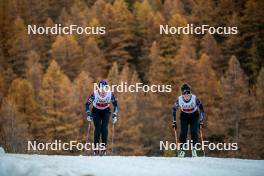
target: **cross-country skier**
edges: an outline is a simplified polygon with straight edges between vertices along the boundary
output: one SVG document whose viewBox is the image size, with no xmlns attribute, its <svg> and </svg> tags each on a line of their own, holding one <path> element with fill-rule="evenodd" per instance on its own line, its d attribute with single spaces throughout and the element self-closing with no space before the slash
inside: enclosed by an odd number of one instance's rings
<svg viewBox="0 0 264 176">
<path fill-rule="evenodd" d="M 105 155 L 106 153 L 107 144 L 108 132 L 108 126 L 110 114 L 110 104 L 112 103 L 114 107 L 112 115 L 112 122 L 114 125 L 117 121 L 118 106 L 117 99 L 113 93 L 109 90 L 108 89 L 108 85 L 106 81 L 103 80 L 99 82 L 99 90 L 94 90 L 94 91 L 88 98 L 86 104 L 85 102 L 85 107 L 87 115 L 87 119 L 89 123 L 93 120 L 95 129 L 94 130 L 94 145 L 97 146 L 101 146 L 103 145 L 103 150 L 102 148 L 98 149 L 98 147 L 94 148 L 94 155 L 99 155 L 97 154 Z M 90 110 L 90 103 L 93 107 L 91 112 Z M 100 138 L 102 143 L 100 144 Z"/>
<path fill-rule="evenodd" d="M 178 97 L 173 107 L 173 122 L 172 127 L 176 130 L 177 127 L 176 122 L 176 112 L 180 107 L 180 143 L 182 144 L 186 143 L 187 134 L 188 130 L 188 126 L 190 125 L 191 139 L 193 141 L 193 145 L 195 145 L 198 141 L 198 126 L 203 126 L 204 118 L 205 116 L 203 106 L 201 102 L 196 96 L 191 93 L 191 87 L 187 84 L 183 84 L 181 88 L 181 91 L 182 95 Z M 182 145 L 181 144 L 180 149 L 178 157 L 183 157 L 185 156 L 185 152 L 182 147 Z M 197 156 L 197 152 L 194 148 L 192 151 L 192 156 L 195 157 Z"/>
</svg>

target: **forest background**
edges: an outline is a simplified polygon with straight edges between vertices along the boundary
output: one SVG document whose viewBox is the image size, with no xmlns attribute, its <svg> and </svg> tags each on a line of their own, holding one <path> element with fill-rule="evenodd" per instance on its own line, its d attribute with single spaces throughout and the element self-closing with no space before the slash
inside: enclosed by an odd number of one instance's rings
<svg viewBox="0 0 264 176">
<path fill-rule="evenodd" d="M 115 144 L 116 154 L 123 155 L 172 156 L 174 151 L 159 151 L 159 141 L 166 141 L 175 142 L 171 126 L 172 120 L 172 107 L 176 99 L 180 94 L 179 88 L 183 82 L 189 83 L 192 87 L 193 92 L 203 102 L 206 115 L 205 139 L 211 142 L 238 142 L 239 150 L 234 152 L 220 151 L 207 151 L 207 156 L 251 158 L 259 159 L 264 158 L 264 135 L 263 131 L 264 121 L 264 97 L 263 90 L 264 86 L 263 49 L 263 21 L 264 1 L 257 0 L 151 0 L 20 0 L 0 0 L 0 117 L 0 143 L 8 152 L 21 153 L 29 153 L 26 149 L 28 140 L 36 140 L 40 142 L 51 142 L 57 139 L 64 141 L 74 140 L 85 142 L 87 127 L 86 115 L 84 111 L 84 104 L 93 87 L 93 83 L 105 78 L 110 84 L 116 84 L 122 81 L 132 84 L 139 82 L 146 84 L 172 84 L 172 93 L 117 93 L 120 112 L 115 134 Z M 27 35 L 27 24 L 33 24 L 44 26 L 52 26 L 56 23 L 65 26 L 72 24 L 83 26 L 106 26 L 106 35 Z M 208 24 L 212 26 L 237 26 L 239 33 L 235 35 L 159 35 L 159 25 L 182 26 L 189 24 L 199 25 Z M 80 151 L 65 152 L 61 151 L 37 151 L 43 154 L 79 154 Z"/>
</svg>

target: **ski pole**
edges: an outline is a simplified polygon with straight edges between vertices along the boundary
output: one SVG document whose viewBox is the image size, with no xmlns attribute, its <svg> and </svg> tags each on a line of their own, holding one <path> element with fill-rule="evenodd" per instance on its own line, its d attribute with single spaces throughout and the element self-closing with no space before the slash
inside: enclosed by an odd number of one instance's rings
<svg viewBox="0 0 264 176">
<path fill-rule="evenodd" d="M 200 133 L 200 137 L 203 144 L 203 133 L 202 126 L 201 124 L 199 129 Z M 203 155 L 205 158 L 205 150 L 203 148 Z"/>
<path fill-rule="evenodd" d="M 91 124 L 90 126 L 91 122 L 88 122 L 88 125 L 86 139 L 86 145 L 89 141 L 89 137 L 90 129 Z"/>
<path fill-rule="evenodd" d="M 112 127 L 112 155 L 114 155 L 114 134 L 115 128 L 115 124 L 113 124 Z"/>
<path fill-rule="evenodd" d="M 176 146 L 177 153 L 178 155 L 178 141 L 177 132 L 176 128 L 172 128 L 174 129 L 174 133 Z"/>
</svg>

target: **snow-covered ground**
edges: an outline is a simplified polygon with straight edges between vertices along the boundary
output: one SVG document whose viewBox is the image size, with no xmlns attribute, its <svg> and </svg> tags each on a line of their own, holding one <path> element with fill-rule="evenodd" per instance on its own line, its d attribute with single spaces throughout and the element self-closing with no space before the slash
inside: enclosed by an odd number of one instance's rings
<svg viewBox="0 0 264 176">
<path fill-rule="evenodd" d="M 264 176 L 264 160 L 252 160 L 230 159 L 203 157 L 193 158 L 178 158 L 156 157 L 139 157 L 109 156 L 99 157 L 89 156 L 59 156 L 55 155 L 51 156 L 45 155 L 34 155 L 12 154 L 1 154 L 0 155 L 0 176 L 23 176 L 27 175 L 32 176 L 72 176 L 70 175 L 77 176 L 162 176 L 208 176 L 217 175 L 222 176 L 226 175 L 231 176 Z"/>
</svg>

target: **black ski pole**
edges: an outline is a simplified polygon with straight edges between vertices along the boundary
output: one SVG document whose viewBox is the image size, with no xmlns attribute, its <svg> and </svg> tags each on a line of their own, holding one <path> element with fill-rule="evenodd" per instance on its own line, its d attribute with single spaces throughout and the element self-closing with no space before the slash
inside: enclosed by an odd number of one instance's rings
<svg viewBox="0 0 264 176">
<path fill-rule="evenodd" d="M 114 155 L 114 134 L 115 128 L 115 124 L 113 122 L 112 127 L 112 155 Z"/>
<path fill-rule="evenodd" d="M 201 124 L 200 126 L 200 130 L 199 128 L 200 134 L 200 136 L 202 144 L 203 144 L 203 132 L 202 128 L 203 128 Z M 205 158 L 205 149 L 203 147 L 203 155 Z"/>
<path fill-rule="evenodd" d="M 175 140 L 176 148 L 176 152 L 178 156 L 178 140 L 177 131 L 176 127 L 173 127 Z"/>
<path fill-rule="evenodd" d="M 89 141 L 89 136 L 90 130 L 91 122 L 88 122 L 88 125 L 86 139 L 86 145 Z"/>
</svg>

